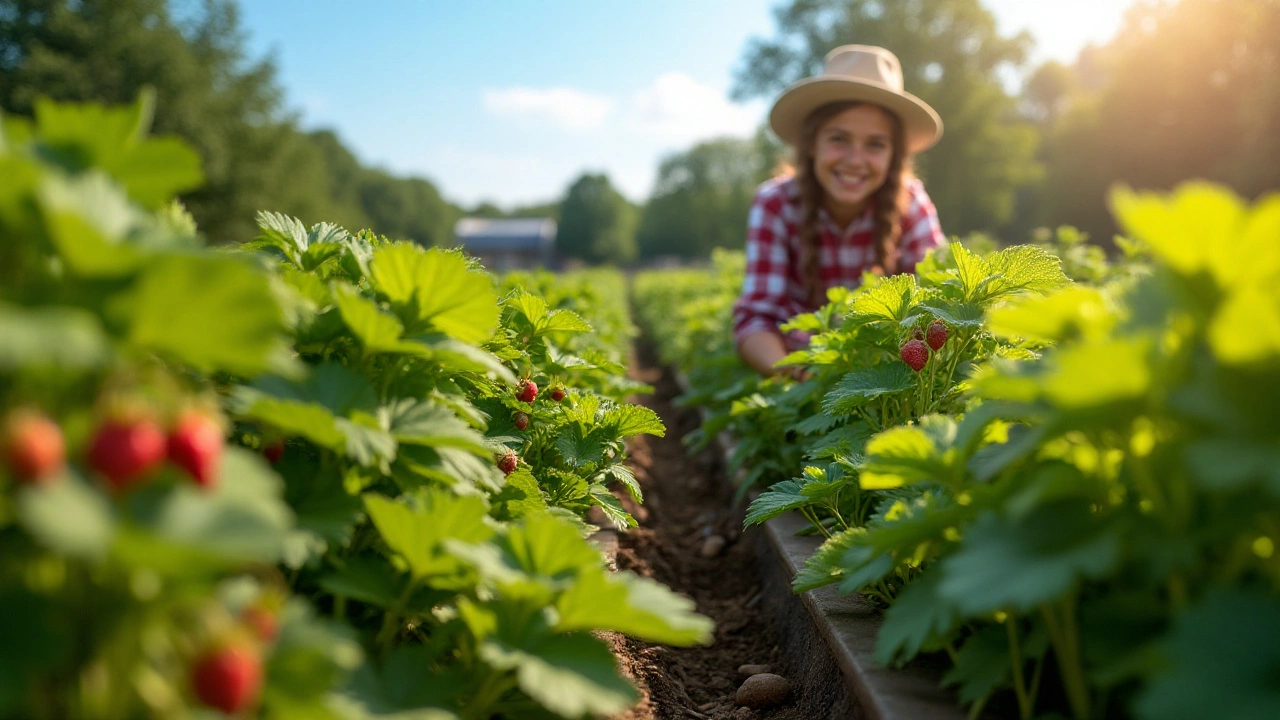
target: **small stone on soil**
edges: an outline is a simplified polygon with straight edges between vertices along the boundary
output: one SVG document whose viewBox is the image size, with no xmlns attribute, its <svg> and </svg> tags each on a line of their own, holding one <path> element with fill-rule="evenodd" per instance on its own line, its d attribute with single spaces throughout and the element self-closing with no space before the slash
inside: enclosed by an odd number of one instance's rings
<svg viewBox="0 0 1280 720">
<path fill-rule="evenodd" d="M 739 666 L 737 672 L 740 678 L 745 678 L 765 673 L 771 673 L 773 667 L 767 664 L 744 664 Z"/>
<path fill-rule="evenodd" d="M 706 538 L 701 545 L 700 552 L 704 558 L 713 558 L 719 555 L 726 545 L 726 540 L 722 537 L 718 535 L 713 535 Z"/>
<path fill-rule="evenodd" d="M 737 704 L 751 708 L 760 709 L 774 706 L 785 702 L 789 693 L 789 682 L 783 677 L 770 673 L 764 673 L 750 676 L 737 691 L 735 700 Z"/>
</svg>

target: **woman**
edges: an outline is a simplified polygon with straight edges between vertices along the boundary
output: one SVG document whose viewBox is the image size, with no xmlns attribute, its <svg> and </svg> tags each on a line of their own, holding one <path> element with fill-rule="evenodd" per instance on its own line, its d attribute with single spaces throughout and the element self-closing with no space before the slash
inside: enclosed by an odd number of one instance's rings
<svg viewBox="0 0 1280 720">
<path fill-rule="evenodd" d="M 775 178 L 760 186 L 748 219 L 747 272 L 742 294 L 734 306 L 734 335 L 739 354 L 751 367 L 766 375 L 792 369 L 774 367 L 787 353 L 808 341 L 796 333 L 785 338 L 777 326 L 798 314 L 812 312 L 825 303 L 826 289 L 837 286 L 856 287 L 865 271 L 886 275 L 912 271 L 928 250 L 945 242 L 934 207 L 921 182 L 910 173 L 910 157 L 936 143 L 943 129 L 936 111 L 904 90 L 899 60 L 890 51 L 878 47 L 850 45 L 836 48 L 827 55 L 823 73 L 791 85 L 778 99 L 770 114 L 771 128 L 795 150 L 794 175 Z"/>
</svg>

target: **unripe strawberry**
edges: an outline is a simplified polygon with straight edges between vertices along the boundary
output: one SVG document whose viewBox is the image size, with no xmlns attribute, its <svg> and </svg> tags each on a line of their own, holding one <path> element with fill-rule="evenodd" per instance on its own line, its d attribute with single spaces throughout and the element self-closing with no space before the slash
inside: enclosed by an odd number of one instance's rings
<svg viewBox="0 0 1280 720">
<path fill-rule="evenodd" d="M 498 460 L 498 466 L 504 475 L 509 475 L 516 470 L 518 463 L 518 457 L 513 450 L 508 449 L 504 455 Z"/>
<path fill-rule="evenodd" d="M 517 412 L 514 417 L 514 423 L 517 428 L 522 431 L 526 429 L 529 425 L 530 421 L 529 415 L 523 412 Z"/>
<path fill-rule="evenodd" d="M 916 372 L 921 371 L 927 363 L 929 358 L 929 350 L 925 343 L 919 340 L 910 340 L 900 347 L 900 355 L 903 361 Z"/>
<path fill-rule="evenodd" d="M 4 428 L 4 459 L 12 475 L 19 481 L 34 484 L 40 484 L 58 475 L 65 465 L 65 443 L 60 427 L 46 416 L 36 411 L 14 411 L 6 420 Z"/>
<path fill-rule="evenodd" d="M 257 702 L 262 686 L 262 661 L 257 651 L 246 643 L 241 642 L 226 645 L 213 649 L 199 658 L 192 668 L 192 685 L 198 699 L 205 705 L 219 710 L 228 715 L 234 715 L 252 707 Z"/>
<path fill-rule="evenodd" d="M 518 388 L 517 395 L 517 399 L 526 403 L 531 403 L 535 400 L 538 390 L 537 384 L 530 380 L 525 380 Z"/>
<path fill-rule="evenodd" d="M 216 483 L 219 465 L 225 442 L 223 430 L 217 420 L 205 413 L 193 411 L 184 414 L 169 435 L 167 446 L 169 459 L 176 465 L 187 471 L 200 487 L 210 488 Z"/>
<path fill-rule="evenodd" d="M 241 616 L 241 620 L 254 631 L 258 638 L 267 643 L 273 642 L 278 634 L 279 626 L 277 613 L 261 604 L 255 604 L 244 609 Z"/>
<path fill-rule="evenodd" d="M 948 331 L 946 325 L 936 320 L 929 325 L 927 335 L 927 344 L 935 351 L 940 350 L 945 343 L 948 337 Z"/>
<path fill-rule="evenodd" d="M 565 396 L 565 392 L 562 386 L 556 385 L 549 392 L 550 399 L 557 403 L 561 402 Z"/>
<path fill-rule="evenodd" d="M 263 456 L 273 465 L 278 463 L 282 458 L 285 451 L 285 443 L 282 441 L 277 441 L 263 447 L 262 452 Z"/>
<path fill-rule="evenodd" d="M 123 490 L 142 480 L 161 465 L 166 455 L 166 439 L 164 433 L 153 420 L 143 419 L 110 419 L 99 426 L 91 441 L 88 453 L 88 464 L 102 476 L 113 490 Z"/>
</svg>

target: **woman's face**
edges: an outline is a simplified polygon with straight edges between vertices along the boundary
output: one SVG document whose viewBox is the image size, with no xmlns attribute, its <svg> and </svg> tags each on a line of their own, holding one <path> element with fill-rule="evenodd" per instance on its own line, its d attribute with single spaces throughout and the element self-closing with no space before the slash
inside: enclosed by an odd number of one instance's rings
<svg viewBox="0 0 1280 720">
<path fill-rule="evenodd" d="M 871 195 L 884 184 L 892 158 L 892 122 L 888 112 L 875 105 L 862 104 L 846 110 L 826 121 L 817 131 L 812 150 L 816 178 L 825 192 L 825 207 L 837 224 L 846 225 L 863 212 Z"/>
</svg>

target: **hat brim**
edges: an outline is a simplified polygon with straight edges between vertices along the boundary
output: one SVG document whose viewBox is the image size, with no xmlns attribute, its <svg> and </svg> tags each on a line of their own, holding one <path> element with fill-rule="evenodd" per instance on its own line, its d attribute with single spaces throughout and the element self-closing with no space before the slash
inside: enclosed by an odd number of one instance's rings
<svg viewBox="0 0 1280 720">
<path fill-rule="evenodd" d="M 940 117 L 929 105 L 912 95 L 869 82 L 852 80 L 842 77 L 819 76 L 801 80 L 788 87 L 775 103 L 769 117 L 771 128 L 780 139 L 795 147 L 799 142 L 804 121 L 815 110 L 832 102 L 860 101 L 879 105 L 892 112 L 901 120 L 906 136 L 906 146 L 909 153 L 918 153 L 934 145 L 942 135 L 943 127 Z"/>
</svg>

